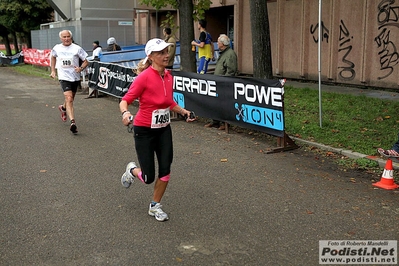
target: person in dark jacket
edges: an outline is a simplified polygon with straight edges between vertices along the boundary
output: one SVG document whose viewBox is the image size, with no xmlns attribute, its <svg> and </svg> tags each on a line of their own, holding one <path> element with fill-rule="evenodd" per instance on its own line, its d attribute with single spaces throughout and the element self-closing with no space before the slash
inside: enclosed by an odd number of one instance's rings
<svg viewBox="0 0 399 266">
<path fill-rule="evenodd" d="M 237 56 L 234 50 L 230 48 L 230 40 L 227 35 L 221 34 L 218 39 L 217 43 L 219 50 L 219 57 L 217 60 L 214 74 L 221 76 L 236 76 L 238 72 Z M 213 120 L 213 121 L 205 125 L 205 127 L 216 127 L 220 130 L 225 130 L 228 123 L 222 123 L 217 120 Z"/>
<path fill-rule="evenodd" d="M 115 38 L 114 37 L 110 37 L 107 41 L 107 46 L 108 44 L 107 51 L 116 51 L 121 50 L 121 48 L 117 43 Z"/>
<path fill-rule="evenodd" d="M 93 51 L 92 55 L 94 60 L 99 61 L 102 56 L 102 47 L 100 45 L 98 40 L 97 40 L 93 42 Z"/>
<path fill-rule="evenodd" d="M 226 76 L 236 76 L 237 74 L 238 65 L 237 60 L 237 56 L 234 50 L 230 48 L 230 40 L 227 35 L 223 34 L 221 34 L 218 39 L 217 46 L 218 44 L 219 52 L 219 57 L 216 63 L 215 71 L 214 73 L 215 75 Z"/>
</svg>

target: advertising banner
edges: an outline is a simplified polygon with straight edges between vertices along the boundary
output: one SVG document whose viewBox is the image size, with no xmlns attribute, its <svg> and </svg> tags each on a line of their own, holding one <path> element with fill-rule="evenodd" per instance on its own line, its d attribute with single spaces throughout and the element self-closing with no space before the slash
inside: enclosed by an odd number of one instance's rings
<svg viewBox="0 0 399 266">
<path fill-rule="evenodd" d="M 0 65 L 14 65 L 20 63 L 22 63 L 24 60 L 23 53 L 21 52 L 11 56 L 6 56 L 4 53 L 0 52 Z"/>
<path fill-rule="evenodd" d="M 23 49 L 24 58 L 24 62 L 27 64 L 37 65 L 41 66 L 50 67 L 50 57 L 51 49 L 40 50 L 31 48 L 32 49 Z"/>
<path fill-rule="evenodd" d="M 174 71 L 174 100 L 181 106 L 195 112 L 198 116 L 210 118 L 226 122 L 243 127 L 262 131 L 280 137 L 284 136 L 284 110 L 283 106 L 284 80 L 268 80 L 252 78 L 242 78 L 218 76 L 206 74 L 202 75 L 195 73 Z"/>
<path fill-rule="evenodd" d="M 108 63 L 103 63 L 96 61 L 91 61 L 87 71 L 88 71 L 88 84 L 91 89 L 97 90 L 106 94 L 112 95 L 116 97 L 121 98 L 128 90 L 133 80 L 136 75 L 131 68 L 127 68 L 116 64 Z"/>
<path fill-rule="evenodd" d="M 174 81 L 174 98 L 177 103 L 184 108 L 194 111 L 197 116 L 215 119 L 245 128 L 257 130 L 279 137 L 284 137 L 284 84 L 285 80 L 268 80 L 252 78 L 245 78 L 218 76 L 209 74 L 201 75 L 196 73 L 177 71 L 173 71 Z M 120 98 L 127 92 L 136 75 L 131 68 L 126 68 L 122 66 L 110 63 L 95 62 L 91 62 L 88 69 L 89 75 L 89 88 Z"/>
</svg>

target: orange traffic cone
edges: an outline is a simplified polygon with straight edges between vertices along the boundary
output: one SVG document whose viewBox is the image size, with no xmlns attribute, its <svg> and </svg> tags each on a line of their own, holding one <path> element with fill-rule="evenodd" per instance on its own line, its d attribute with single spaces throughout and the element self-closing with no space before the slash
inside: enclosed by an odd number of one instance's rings
<svg viewBox="0 0 399 266">
<path fill-rule="evenodd" d="M 372 184 L 374 186 L 385 189 L 395 189 L 399 187 L 398 185 L 394 183 L 393 176 L 393 171 L 392 160 L 390 159 L 388 159 L 385 166 L 382 176 L 380 181 Z"/>
</svg>

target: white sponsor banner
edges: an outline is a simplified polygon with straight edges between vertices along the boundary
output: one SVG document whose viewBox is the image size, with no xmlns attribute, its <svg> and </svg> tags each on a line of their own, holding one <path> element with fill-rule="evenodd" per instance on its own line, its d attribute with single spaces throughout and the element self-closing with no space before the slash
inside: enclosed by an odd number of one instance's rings
<svg viewBox="0 0 399 266">
<path fill-rule="evenodd" d="M 392 265 L 397 264 L 398 253 L 397 248 L 397 240 L 319 240 L 319 264 L 339 264 L 343 265 L 366 264 L 370 264 L 377 265 L 388 264 Z"/>
</svg>

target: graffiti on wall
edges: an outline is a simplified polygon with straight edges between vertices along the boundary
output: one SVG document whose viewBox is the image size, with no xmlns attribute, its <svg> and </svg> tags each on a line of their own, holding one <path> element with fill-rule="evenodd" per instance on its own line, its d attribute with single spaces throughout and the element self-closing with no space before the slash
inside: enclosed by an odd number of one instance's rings
<svg viewBox="0 0 399 266">
<path fill-rule="evenodd" d="M 313 39 L 315 43 L 318 43 L 318 31 L 319 25 L 318 23 L 315 25 L 312 24 L 310 27 L 310 32 L 313 36 Z M 322 33 L 321 36 L 322 39 L 321 42 L 325 41 L 323 40 L 325 39 L 328 44 L 329 36 L 329 31 L 322 21 L 321 24 Z"/>
<path fill-rule="evenodd" d="M 339 70 L 338 75 L 341 80 L 349 81 L 354 79 L 356 75 L 355 69 L 355 64 L 351 61 L 348 58 L 353 48 L 352 43 L 353 36 L 351 36 L 350 32 L 342 19 L 341 19 L 339 29 L 339 44 L 338 53 L 341 59 L 340 64 L 338 67 Z M 312 24 L 310 27 L 310 32 L 312 36 L 315 43 L 318 43 L 318 28 L 319 28 L 318 24 L 314 25 Z M 325 38 L 327 43 L 329 38 L 329 30 L 322 21 L 322 43 Z"/>
<path fill-rule="evenodd" d="M 340 79 L 347 81 L 353 80 L 355 78 L 356 74 L 355 69 L 354 71 L 355 65 L 353 62 L 348 59 L 348 57 L 351 52 L 353 47 L 351 43 L 353 36 L 350 35 L 350 33 L 343 20 L 340 21 L 339 34 L 339 43 L 338 54 L 340 55 L 342 66 L 338 66 L 339 72 L 338 74 Z"/>
<path fill-rule="evenodd" d="M 383 79 L 389 76 L 393 73 L 395 67 L 399 62 L 399 55 L 397 51 L 396 45 L 391 40 L 391 30 L 392 28 L 396 29 L 399 28 L 399 5 L 394 6 L 396 0 L 382 0 L 378 6 L 378 13 L 377 17 L 378 25 L 378 29 L 379 33 L 374 39 L 378 47 L 378 52 L 380 67 L 381 72 L 382 70 L 382 75 L 378 77 L 379 80 Z"/>
</svg>

